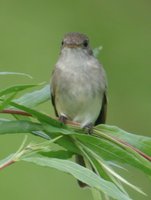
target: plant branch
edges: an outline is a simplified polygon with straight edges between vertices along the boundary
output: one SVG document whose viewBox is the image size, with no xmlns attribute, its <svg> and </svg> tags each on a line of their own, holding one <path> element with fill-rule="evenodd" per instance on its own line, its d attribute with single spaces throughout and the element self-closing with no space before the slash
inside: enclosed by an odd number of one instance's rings
<svg viewBox="0 0 151 200">
<path fill-rule="evenodd" d="M 32 116 L 32 115 L 26 112 L 18 110 L 6 109 L 1 111 L 0 112 L 0 113 L 9 114 L 14 114 L 26 116 Z"/>
<path fill-rule="evenodd" d="M 147 160 L 151 162 L 151 157 L 147 155 L 143 152 L 133 146 L 126 142 L 117 138 L 105 135 L 107 136 L 104 137 L 106 137 L 111 140 L 112 140 L 112 142 L 114 141 L 115 143 L 122 144 L 128 147 L 133 150 L 137 153 L 139 154 Z M 32 117 L 32 114 L 30 114 L 26 112 L 19 110 L 7 109 L 3 109 L 5 110 L 1 110 L 0 113 L 7 114 L 14 114 L 19 115 Z M 66 123 L 68 125 L 70 125 L 76 128 L 77 127 L 78 129 L 80 125 L 79 123 L 67 120 Z M 58 120 L 57 116 L 56 118 L 53 118 L 57 120 Z M 96 131 L 97 133 L 97 130 Z"/>
<path fill-rule="evenodd" d="M 7 167 L 16 162 L 15 160 L 10 160 L 8 161 L 2 165 L 0 166 L 0 170 L 5 169 L 3 168 Z"/>
<path fill-rule="evenodd" d="M 151 157 L 147 155 L 138 149 L 126 142 L 122 140 L 116 138 L 119 142 L 129 147 L 139 154 L 143 157 L 151 162 Z"/>
<path fill-rule="evenodd" d="M 136 153 L 140 155 L 147 160 L 151 162 L 151 156 L 149 156 L 143 152 L 139 150 L 139 149 L 124 141 L 112 136 L 110 136 L 101 132 L 99 132 L 95 129 L 96 134 L 95 134 L 98 138 L 98 134 L 99 135 L 111 141 L 111 142 L 115 142 L 114 143 L 119 145 L 124 148 L 132 150 Z"/>
<path fill-rule="evenodd" d="M 3 109 L 5 110 L 1 110 L 0 113 L 5 114 L 12 114 L 25 116 L 32 117 L 32 114 L 29 113 L 24 111 L 11 109 Z M 79 123 L 67 120 L 66 123 L 67 124 L 75 127 L 79 127 L 81 125 Z M 59 120 L 59 118 L 57 117 L 53 118 L 55 117 L 50 117 L 57 120 Z"/>
</svg>

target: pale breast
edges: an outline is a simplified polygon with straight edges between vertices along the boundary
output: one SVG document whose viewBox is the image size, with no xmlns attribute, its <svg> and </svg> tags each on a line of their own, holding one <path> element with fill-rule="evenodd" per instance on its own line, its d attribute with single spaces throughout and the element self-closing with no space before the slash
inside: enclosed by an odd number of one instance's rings
<svg viewBox="0 0 151 200">
<path fill-rule="evenodd" d="M 55 102 L 58 114 L 67 116 L 71 120 L 81 123 L 81 126 L 85 126 L 87 124 L 95 122 L 100 112 L 102 105 L 102 100 L 106 85 L 105 80 L 105 75 L 103 70 L 97 61 L 92 59 L 91 61 L 84 59 L 79 60 L 75 62 L 72 57 L 71 61 L 66 60 L 65 62 L 61 61 L 57 63 L 57 67 L 52 78 L 56 80 L 51 83 L 55 82 Z"/>
</svg>

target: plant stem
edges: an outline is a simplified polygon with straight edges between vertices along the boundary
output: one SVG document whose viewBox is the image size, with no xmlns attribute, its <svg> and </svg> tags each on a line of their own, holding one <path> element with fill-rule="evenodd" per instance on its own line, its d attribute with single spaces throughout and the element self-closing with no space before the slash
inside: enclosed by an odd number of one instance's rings
<svg viewBox="0 0 151 200">
<path fill-rule="evenodd" d="M 18 110 L 5 109 L 5 110 L 0 111 L 0 113 L 9 114 L 14 114 L 26 116 L 32 116 L 32 115 L 26 112 Z"/>
<path fill-rule="evenodd" d="M 14 160 L 10 160 L 8 161 L 2 165 L 0 166 L 0 170 L 4 169 L 4 168 L 9 166 L 14 163 L 16 162 Z"/>
<path fill-rule="evenodd" d="M 95 130 L 95 135 L 98 136 L 100 135 L 101 136 L 107 139 L 112 142 L 113 142 L 118 145 L 125 149 L 132 151 L 140 155 L 147 160 L 151 162 L 151 157 L 147 155 L 138 149 L 126 142 L 119 139 L 115 137 L 111 136 L 108 135 L 103 133 L 104 132 L 98 131 L 96 128 Z"/>
<path fill-rule="evenodd" d="M 29 117 L 27 116 L 32 117 L 32 114 L 29 113 L 24 111 L 11 109 L 3 109 L 5 110 L 0 110 L 0 113 L 5 114 L 12 114 L 25 116 Z M 80 128 L 80 124 L 79 123 L 67 120 L 66 123 L 66 124 L 71 126 L 72 127 L 77 127 L 79 129 Z M 58 117 L 54 117 L 56 118 L 49 116 L 52 118 L 56 120 L 59 120 Z"/>
</svg>

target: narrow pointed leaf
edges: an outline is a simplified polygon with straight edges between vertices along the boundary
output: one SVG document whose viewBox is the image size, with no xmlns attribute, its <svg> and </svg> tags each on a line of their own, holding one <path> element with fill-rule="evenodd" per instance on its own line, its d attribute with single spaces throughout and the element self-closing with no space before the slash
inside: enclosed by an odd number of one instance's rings
<svg viewBox="0 0 151 200">
<path fill-rule="evenodd" d="M 43 89 L 36 90 L 32 92 L 27 93 L 22 96 L 19 98 L 14 100 L 15 103 L 16 101 L 16 103 L 24 105 L 31 108 L 36 106 L 49 100 L 50 100 L 50 87 L 51 86 L 47 85 L 42 88 Z"/>
<path fill-rule="evenodd" d="M 31 133 L 37 136 L 41 137 L 45 139 L 50 139 L 50 137 L 46 134 L 43 132 L 43 128 L 40 124 L 31 122 L 29 121 L 25 121 L 21 120 L 17 121 L 13 120 L 13 121 L 0 120 L 0 135 L 2 134 L 6 134 L 10 133 L 8 134 L 19 133 Z"/>
<path fill-rule="evenodd" d="M 26 85 L 17 85 L 9 87 L 0 91 L 0 96 L 6 95 L 12 93 L 17 92 L 30 88 L 37 86 L 38 85 L 34 84 L 29 85 L 25 84 Z"/>
<path fill-rule="evenodd" d="M 32 76 L 28 74 L 24 73 L 16 72 L 0 72 L 0 75 L 19 75 L 27 77 L 31 79 L 32 79 Z"/>
<path fill-rule="evenodd" d="M 97 56 L 101 53 L 99 52 L 104 48 L 101 46 L 98 47 L 93 49 L 93 53 L 95 57 L 99 57 Z"/>
<path fill-rule="evenodd" d="M 11 94 L 0 103 L 0 110 L 2 110 L 6 108 L 15 96 L 16 94 L 17 93 L 13 93 Z"/>
<path fill-rule="evenodd" d="M 88 169 L 81 166 L 77 164 L 67 160 L 58 159 L 54 158 L 38 157 L 26 157 L 28 158 L 23 158 L 24 161 L 26 161 L 34 163 L 41 166 L 49 167 L 57 169 L 64 172 L 68 173 L 72 175 L 77 179 L 87 184 L 92 187 L 97 189 L 111 197 L 117 200 L 128 200 L 132 199 L 130 198 L 119 190 L 114 184 L 105 180 L 98 176 L 94 173 Z"/>
<path fill-rule="evenodd" d="M 69 151 L 63 150 L 59 150 L 57 151 L 43 152 L 39 152 L 40 155 L 45 156 L 51 158 L 67 159 L 71 158 L 73 155 L 73 153 Z"/>
<path fill-rule="evenodd" d="M 105 125 L 100 125 L 96 127 L 96 129 L 113 137 L 115 137 L 124 141 L 133 146 L 137 148 L 143 152 L 151 156 L 151 137 L 137 135 L 135 134 L 129 133 L 115 126 Z"/>
<path fill-rule="evenodd" d="M 151 175 L 151 163 L 147 160 L 141 157 L 139 154 L 136 157 L 136 152 L 129 152 L 124 149 L 124 148 L 119 146 L 113 142 L 112 144 L 112 142 L 102 138 L 99 138 L 92 136 L 81 134 L 77 134 L 74 136 L 86 146 L 93 151 L 98 155 L 104 159 L 108 161 L 111 161 L 133 166 L 138 168 L 148 174 Z"/>
<path fill-rule="evenodd" d="M 33 109 L 17 103 L 13 102 L 11 102 L 10 105 L 26 112 L 30 114 L 34 117 L 38 119 L 40 122 L 44 122 L 49 124 L 55 127 L 65 127 L 65 125 L 58 121 L 44 114 Z"/>
</svg>

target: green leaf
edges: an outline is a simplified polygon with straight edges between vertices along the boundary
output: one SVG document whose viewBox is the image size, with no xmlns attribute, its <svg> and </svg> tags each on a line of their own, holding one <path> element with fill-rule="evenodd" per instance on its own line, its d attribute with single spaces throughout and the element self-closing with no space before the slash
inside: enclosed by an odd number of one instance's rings
<svg viewBox="0 0 151 200">
<path fill-rule="evenodd" d="M 60 121 L 59 123 L 59 128 L 57 124 L 57 127 L 54 126 L 50 124 L 43 122 L 42 123 L 44 128 L 47 132 L 48 133 L 52 134 L 51 135 L 55 134 L 55 136 L 58 132 L 60 135 L 60 133 L 65 135 L 69 135 L 74 134 L 74 131 L 72 129 L 68 129 L 68 127 L 63 124 L 60 124 Z"/>
<path fill-rule="evenodd" d="M 127 143 L 132 145 L 133 146 L 137 148 L 143 152 L 151 156 L 151 137 L 142 136 L 130 133 L 127 132 L 115 126 L 105 125 L 100 125 L 95 128 L 96 129 L 103 132 L 104 133 L 113 137 L 115 137 L 122 140 L 123 141 L 127 142 Z"/>
<path fill-rule="evenodd" d="M 6 121 L 0 120 L 0 134 L 15 133 L 28 133 L 32 131 L 36 131 L 43 130 L 42 126 L 40 124 L 31 122 L 29 121 L 14 121 L 16 120 L 10 121 Z"/>
<path fill-rule="evenodd" d="M 33 84 L 29 85 L 25 84 L 26 85 L 17 85 L 9 87 L 0 91 L 0 96 L 6 95 L 12 93 L 14 93 L 15 91 L 15 93 L 29 88 L 37 86 L 37 84 Z"/>
<path fill-rule="evenodd" d="M 72 131 L 74 130 L 67 129 L 67 126 L 64 126 L 64 128 L 60 127 L 55 127 L 47 123 L 44 123 L 42 122 L 43 127 L 45 131 L 46 131 L 48 135 L 53 138 L 60 135 L 61 134 L 65 135 L 61 139 L 57 141 L 58 144 L 68 150 L 77 154 L 81 153 L 80 152 L 76 145 L 75 146 L 73 138 L 68 135 L 71 135 L 76 134 Z"/>
<path fill-rule="evenodd" d="M 31 133 L 35 135 L 46 139 L 50 139 L 50 137 L 46 134 L 43 132 L 43 128 L 40 124 L 28 121 L 14 121 L 16 120 L 10 121 L 0 120 L 0 134 L 5 134 L 12 133 L 10 134 L 17 133 Z"/>
<path fill-rule="evenodd" d="M 33 91 L 34 92 L 27 93 L 22 96 L 19 98 L 14 100 L 15 103 L 16 101 L 16 103 L 24 105 L 31 108 L 36 106 L 49 100 L 50 100 L 50 85 L 47 85 L 45 86 L 41 89 Z"/>
<path fill-rule="evenodd" d="M 34 117 L 38 119 L 40 122 L 44 122 L 49 124 L 55 127 L 66 127 L 64 124 L 44 114 L 33 109 L 17 103 L 13 102 L 11 102 L 10 105 L 19 109 L 25 111 L 30 114 Z"/>
<path fill-rule="evenodd" d="M 117 200 L 128 200 L 132 199 L 130 198 L 119 190 L 114 184 L 105 180 L 98 176 L 94 173 L 88 169 L 81 166 L 77 164 L 67 160 L 58 159 L 54 158 L 38 157 L 27 157 L 22 159 L 25 161 L 26 161 L 34 163 L 41 166 L 49 167 L 57 169 L 64 172 L 68 173 L 72 175 L 77 179 L 87 184 L 93 188 L 95 188 L 106 194 L 111 197 Z"/>
<path fill-rule="evenodd" d="M 43 131 L 38 131 L 40 130 L 36 131 L 32 131 L 31 133 L 36 136 L 39 136 L 40 137 L 48 140 L 52 138 Z"/>
<path fill-rule="evenodd" d="M 124 164 L 128 164 L 132 166 L 136 167 L 148 174 L 151 175 L 151 163 L 147 160 L 145 159 L 134 151 L 128 151 L 122 147 L 116 144 L 115 143 L 103 138 L 98 138 L 93 136 L 81 134 L 77 134 L 73 136 L 75 137 L 80 141 L 87 147 L 93 151 L 98 155 L 105 160 L 110 161 L 112 161 Z"/>
<path fill-rule="evenodd" d="M 56 151 L 44 152 L 39 152 L 40 155 L 45 156 L 51 158 L 67 159 L 71 158 L 73 155 L 73 153 L 69 151 L 65 150 L 60 150 Z"/>
<path fill-rule="evenodd" d="M 2 110 L 6 108 L 15 96 L 16 94 L 17 93 L 13 93 L 9 95 L 7 99 L 6 97 L 0 104 L 0 110 Z"/>
<path fill-rule="evenodd" d="M 0 134 L 13 133 L 31 133 L 44 138 L 47 139 L 54 138 L 62 134 L 69 133 L 69 130 L 68 132 L 64 129 L 62 128 L 63 124 L 58 121 L 51 118 L 44 114 L 34 110 L 26 107 L 22 105 L 17 104 L 13 102 L 12 101 L 11 105 L 17 108 L 25 111 L 31 114 L 37 118 L 43 124 L 39 124 L 28 121 L 21 121 L 23 120 L 15 121 L 9 121 L 11 122 L 5 121 L 0 121 L 0 125 L 1 129 L 0 130 Z M 78 148 L 74 145 L 72 138 L 65 136 L 64 137 L 60 139 L 60 140 L 56 142 L 61 146 L 75 153 L 79 153 L 79 152 Z M 52 130 L 51 128 L 52 126 Z"/>
<path fill-rule="evenodd" d="M 14 72 L 0 72 L 0 75 L 18 75 L 25 76 L 31 79 L 32 79 L 32 76 L 28 74 L 24 73 Z"/>
<path fill-rule="evenodd" d="M 113 182 L 120 190 L 126 194 L 128 194 L 127 193 L 120 182 L 122 182 L 126 184 L 138 192 L 144 195 L 147 195 L 137 187 L 133 185 L 119 175 L 115 172 L 112 169 L 108 164 L 110 164 L 109 163 L 102 159 L 102 157 L 82 143 L 78 141 L 76 141 L 77 144 L 79 148 L 83 154 L 83 156 L 87 158 L 91 165 L 90 167 L 98 174 L 103 178 L 108 181 Z"/>
<path fill-rule="evenodd" d="M 101 46 L 98 47 L 93 49 L 93 53 L 95 57 L 99 57 L 97 56 L 101 53 L 99 52 L 104 48 Z"/>
<path fill-rule="evenodd" d="M 39 120 L 42 124 L 44 129 L 49 136 L 53 138 L 61 134 L 66 134 L 64 135 L 70 134 L 70 130 L 68 130 L 67 126 L 56 120 L 48 116 L 33 109 L 26 107 L 22 105 L 17 104 L 13 102 L 12 101 L 11 105 L 17 108 L 25 111 L 31 114 Z M 79 152 L 76 147 L 73 143 L 72 139 L 64 136 L 64 137 L 60 139 L 58 143 L 62 146 L 66 148 L 72 149 L 71 151 L 75 152 Z M 72 133 L 73 135 L 73 132 Z"/>
</svg>

